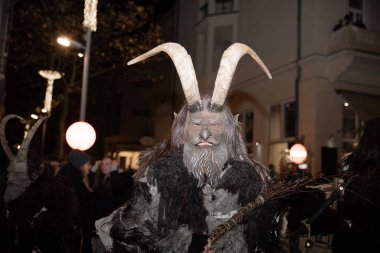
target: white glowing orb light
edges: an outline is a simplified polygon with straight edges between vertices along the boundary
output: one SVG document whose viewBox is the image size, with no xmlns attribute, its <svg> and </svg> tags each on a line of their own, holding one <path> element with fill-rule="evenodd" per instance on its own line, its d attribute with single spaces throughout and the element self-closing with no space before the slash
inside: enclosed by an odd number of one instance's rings
<svg viewBox="0 0 380 253">
<path fill-rule="evenodd" d="M 93 127 L 89 124 L 85 122 L 81 121 L 74 123 L 67 129 L 66 134 L 66 140 L 69 146 L 74 149 L 78 149 L 84 151 L 92 147 L 95 142 L 96 138 L 96 133 Z"/>
<path fill-rule="evenodd" d="M 289 158 L 291 161 L 297 164 L 301 164 L 306 161 L 307 155 L 307 151 L 305 147 L 301 144 L 294 144 L 290 149 Z"/>
</svg>

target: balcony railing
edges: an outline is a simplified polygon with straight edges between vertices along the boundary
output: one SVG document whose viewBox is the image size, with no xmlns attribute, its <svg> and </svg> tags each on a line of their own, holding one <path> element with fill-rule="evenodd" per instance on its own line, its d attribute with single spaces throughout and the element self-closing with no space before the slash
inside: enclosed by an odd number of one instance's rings
<svg viewBox="0 0 380 253">
<path fill-rule="evenodd" d="M 207 0 L 205 4 L 200 7 L 201 19 L 208 17 L 206 16 L 217 15 L 226 14 L 231 13 L 237 11 L 237 0 Z"/>
<path fill-rule="evenodd" d="M 367 52 L 378 54 L 380 54 L 380 34 L 358 27 L 352 25 L 348 25 L 343 27 L 340 29 L 332 33 L 330 39 L 330 53 L 332 53 L 347 49 L 349 50 L 353 50 Z"/>
</svg>

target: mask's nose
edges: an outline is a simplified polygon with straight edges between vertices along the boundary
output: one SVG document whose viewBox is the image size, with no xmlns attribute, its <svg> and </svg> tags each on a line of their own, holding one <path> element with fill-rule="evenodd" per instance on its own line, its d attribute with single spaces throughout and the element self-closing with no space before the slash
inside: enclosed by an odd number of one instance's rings
<svg viewBox="0 0 380 253">
<path fill-rule="evenodd" d="M 201 131 L 200 136 L 201 136 L 203 140 L 207 140 L 211 135 L 211 133 L 207 130 L 209 129 L 205 128 Z"/>
</svg>

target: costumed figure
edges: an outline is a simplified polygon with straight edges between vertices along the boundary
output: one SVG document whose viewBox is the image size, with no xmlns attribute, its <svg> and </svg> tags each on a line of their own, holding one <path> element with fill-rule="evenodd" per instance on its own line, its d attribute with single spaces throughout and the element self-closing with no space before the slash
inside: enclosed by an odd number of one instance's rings
<svg viewBox="0 0 380 253">
<path fill-rule="evenodd" d="M 174 63 L 181 81 L 187 102 L 176 116 L 172 126 L 170 140 L 161 143 L 143 153 L 140 159 L 140 167 L 135 176 L 136 184 L 133 198 L 110 215 L 96 222 L 97 231 L 105 246 L 120 252 L 202 252 L 207 242 L 208 235 L 219 225 L 225 222 L 236 213 L 239 208 L 255 199 L 268 184 L 270 177 L 266 168 L 250 158 L 239 131 L 238 118 L 233 116 L 225 101 L 236 67 L 241 57 L 247 54 L 257 61 L 266 74 L 271 77 L 269 71 L 253 50 L 244 44 L 236 43 L 229 47 L 223 54 L 218 72 L 212 97 L 208 96 L 200 97 L 194 68 L 190 57 L 182 46 L 175 43 L 165 43 L 140 56 L 128 63 L 130 65 L 162 52 L 168 53 Z M 259 252 L 280 251 L 276 247 L 279 216 L 277 202 L 269 201 L 257 208 L 251 216 L 212 245 L 212 250 L 216 252 Z"/>
<path fill-rule="evenodd" d="M 346 186 L 343 200 L 339 203 L 338 207 L 345 219 L 349 220 L 351 236 L 351 238 L 346 238 L 346 243 L 350 245 L 350 251 L 345 252 L 379 252 L 380 247 L 378 241 L 378 237 L 380 225 L 380 117 L 367 121 L 361 133 L 360 141 L 352 153 L 344 159 L 342 164 L 344 169 L 348 172 L 350 176 L 345 182 Z"/>
<path fill-rule="evenodd" d="M 47 117 L 40 118 L 33 126 L 23 141 L 16 156 L 13 154 L 8 145 L 5 136 L 5 129 L 7 122 L 11 119 L 17 118 L 23 121 L 22 118 L 16 115 L 7 115 L 2 120 L 0 124 L 0 138 L 3 149 L 10 161 L 7 171 L 7 184 L 4 195 L 5 206 L 7 210 L 7 228 L 13 243 L 9 245 L 11 252 L 56 252 L 75 252 L 76 247 L 75 242 L 80 230 L 79 224 L 78 207 L 74 191 L 55 176 L 52 168 L 44 165 L 40 159 L 31 157 L 28 153 L 28 150 L 33 137 L 38 128 Z"/>
</svg>

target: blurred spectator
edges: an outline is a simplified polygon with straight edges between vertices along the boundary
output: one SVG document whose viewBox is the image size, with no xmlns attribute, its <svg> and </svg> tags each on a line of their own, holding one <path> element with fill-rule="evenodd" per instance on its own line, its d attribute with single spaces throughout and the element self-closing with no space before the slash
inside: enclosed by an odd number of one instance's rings
<svg viewBox="0 0 380 253">
<path fill-rule="evenodd" d="M 124 203 L 129 197 L 132 191 L 133 181 L 132 177 L 130 173 L 126 173 L 123 169 L 119 169 L 116 161 L 109 157 L 105 157 L 101 161 L 97 161 L 91 170 L 93 173 L 93 182 L 92 187 L 94 191 L 94 205 L 93 209 L 94 215 L 94 221 L 110 214 Z M 94 253 L 101 253 L 106 252 L 100 240 L 95 232 L 95 226 L 94 230 L 92 242 Z"/>
<path fill-rule="evenodd" d="M 351 244 L 351 251 L 345 252 L 379 252 L 378 237 L 378 230 L 380 226 L 380 116 L 367 122 L 362 130 L 362 134 L 359 143 L 351 154 L 344 159 L 342 166 L 347 167 L 349 172 L 353 174 L 346 181 L 346 187 L 342 202 L 339 205 L 339 209 L 342 213 L 345 219 L 350 220 L 351 228 L 352 238 L 346 238 L 347 243 Z"/>
<path fill-rule="evenodd" d="M 61 163 L 61 162 L 59 158 L 53 155 L 49 155 L 45 161 L 45 163 L 47 163 L 53 170 L 54 175 L 57 175 L 60 169 Z"/>
<path fill-rule="evenodd" d="M 81 253 L 92 253 L 91 241 L 92 219 L 91 211 L 92 203 L 92 190 L 90 186 L 88 175 L 91 168 L 90 159 L 91 161 L 91 156 L 84 151 L 76 150 L 72 150 L 69 152 L 68 163 L 62 167 L 57 176 L 65 177 L 70 185 L 74 188 L 79 204 L 80 212 L 80 216 L 82 224 L 82 234 Z"/>
</svg>

